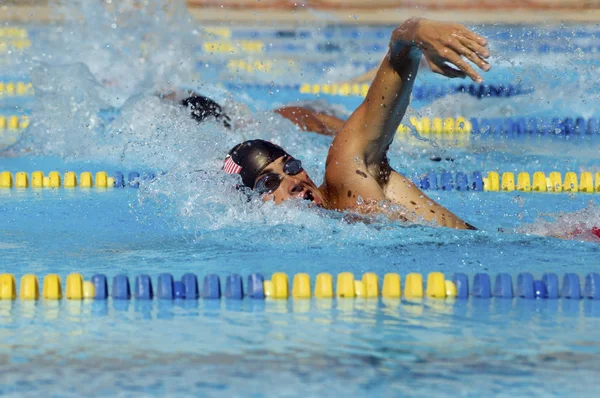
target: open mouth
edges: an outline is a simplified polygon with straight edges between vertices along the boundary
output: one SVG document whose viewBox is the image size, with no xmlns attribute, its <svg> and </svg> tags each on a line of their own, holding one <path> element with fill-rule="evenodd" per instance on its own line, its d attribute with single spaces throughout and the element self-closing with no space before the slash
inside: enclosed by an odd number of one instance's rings
<svg viewBox="0 0 600 398">
<path fill-rule="evenodd" d="M 312 202 L 313 202 L 315 198 L 314 197 L 313 193 L 310 191 L 306 191 L 303 197 L 304 200 L 308 200 Z"/>
</svg>

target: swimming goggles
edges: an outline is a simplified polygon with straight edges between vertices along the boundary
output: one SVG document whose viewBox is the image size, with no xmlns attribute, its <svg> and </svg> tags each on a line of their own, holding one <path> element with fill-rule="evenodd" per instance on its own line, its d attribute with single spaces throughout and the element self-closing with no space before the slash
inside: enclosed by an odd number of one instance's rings
<svg viewBox="0 0 600 398">
<path fill-rule="evenodd" d="M 268 173 L 264 175 L 256 182 L 254 190 L 261 194 L 271 193 L 278 189 L 280 185 L 282 180 L 282 176 L 277 173 Z M 291 176 L 297 175 L 303 171 L 303 169 L 301 161 L 293 158 L 289 158 L 286 162 L 283 167 L 284 173 Z"/>
</svg>

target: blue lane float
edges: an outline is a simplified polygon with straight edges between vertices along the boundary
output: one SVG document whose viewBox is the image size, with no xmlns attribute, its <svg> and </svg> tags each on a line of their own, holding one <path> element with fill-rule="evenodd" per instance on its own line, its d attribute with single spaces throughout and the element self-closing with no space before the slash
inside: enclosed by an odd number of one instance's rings
<svg viewBox="0 0 600 398">
<path fill-rule="evenodd" d="M 174 284 L 173 275 L 166 273 L 158 275 L 157 296 L 159 299 L 172 300 L 174 297 Z"/>
<path fill-rule="evenodd" d="M 121 188 L 125 187 L 125 179 L 123 173 L 119 171 L 118 171 L 113 174 L 114 182 L 114 187 L 117 188 Z"/>
<path fill-rule="evenodd" d="M 185 290 L 185 298 L 189 300 L 195 300 L 199 298 L 199 293 L 198 280 L 196 275 L 191 273 L 187 273 L 182 276 L 182 282 L 184 286 Z"/>
<path fill-rule="evenodd" d="M 560 296 L 559 284 L 559 280 L 558 276 L 554 273 L 546 273 L 542 275 L 542 280 L 546 286 L 547 294 L 547 299 L 558 299 Z"/>
<path fill-rule="evenodd" d="M 581 291 L 581 287 L 579 277 L 577 274 L 571 273 L 566 273 L 563 278 L 563 283 L 561 293 L 561 297 L 565 298 L 578 300 L 582 298 Z"/>
<path fill-rule="evenodd" d="M 224 294 L 226 298 L 231 299 L 238 300 L 242 300 L 244 296 L 243 284 L 241 275 L 236 274 L 232 274 L 227 277 L 226 281 L 225 294 Z"/>
<path fill-rule="evenodd" d="M 128 184 L 130 187 L 137 188 L 139 187 L 139 181 L 140 173 L 138 172 L 130 172 L 128 175 Z"/>
<path fill-rule="evenodd" d="M 129 280 L 127 276 L 123 274 L 119 274 L 113 278 L 112 291 L 112 298 L 116 300 L 129 300 L 131 297 L 131 292 L 130 287 Z"/>
<path fill-rule="evenodd" d="M 142 300 L 152 300 L 154 297 L 152 282 L 150 276 L 143 274 L 145 275 L 140 275 L 136 277 L 135 281 L 134 294 L 134 298 Z"/>
<path fill-rule="evenodd" d="M 435 172 L 430 172 L 428 175 L 430 187 L 430 189 L 435 190 L 439 190 L 437 175 Z"/>
<path fill-rule="evenodd" d="M 470 189 L 474 191 L 483 191 L 484 187 L 483 186 L 483 180 L 482 173 L 478 171 L 476 171 L 472 173 Z"/>
<path fill-rule="evenodd" d="M 105 300 L 109 297 L 108 290 L 108 285 L 106 276 L 101 274 L 97 274 L 91 277 L 91 281 L 94 286 L 95 294 L 94 298 L 98 300 Z"/>
<path fill-rule="evenodd" d="M 535 294 L 534 281 L 533 276 L 529 273 L 520 273 L 517 278 L 516 296 L 527 299 L 531 299 L 535 298 Z"/>
<path fill-rule="evenodd" d="M 417 181 L 415 184 L 417 186 L 425 187 L 423 189 L 427 190 L 431 189 L 431 187 L 430 180 L 428 175 L 423 176 L 420 180 L 418 177 L 418 175 L 416 172 L 415 174 L 417 178 L 412 180 L 414 181 L 412 182 Z"/>
<path fill-rule="evenodd" d="M 219 276 L 212 274 L 211 275 L 207 275 L 204 279 L 202 297 L 205 299 L 221 299 L 221 289 Z"/>
<path fill-rule="evenodd" d="M 441 189 L 445 191 L 450 191 L 453 189 L 454 185 L 452 174 L 448 172 L 442 172 L 441 175 L 440 181 Z"/>
<path fill-rule="evenodd" d="M 463 273 L 457 273 L 453 275 L 452 279 L 457 289 L 457 298 L 462 299 L 467 299 L 469 296 L 469 280 L 467 275 Z"/>
<path fill-rule="evenodd" d="M 248 276 L 248 280 L 247 287 L 248 297 L 256 299 L 265 299 L 264 288 L 264 278 L 262 274 L 258 273 L 254 273 Z"/>
<path fill-rule="evenodd" d="M 457 172 L 455 182 L 457 192 L 458 191 L 465 191 L 469 190 L 469 187 L 467 177 L 463 172 Z"/>
<path fill-rule="evenodd" d="M 487 299 L 491 297 L 491 285 L 489 276 L 487 274 L 479 273 L 474 276 L 472 291 L 473 297 Z"/>
<path fill-rule="evenodd" d="M 512 299 L 514 296 L 512 283 L 512 279 L 510 275 L 505 273 L 497 274 L 494 285 L 493 297 Z"/>
<path fill-rule="evenodd" d="M 596 273 L 591 273 L 586 276 L 584 286 L 584 297 L 596 300 L 600 300 L 600 274 Z"/>
</svg>

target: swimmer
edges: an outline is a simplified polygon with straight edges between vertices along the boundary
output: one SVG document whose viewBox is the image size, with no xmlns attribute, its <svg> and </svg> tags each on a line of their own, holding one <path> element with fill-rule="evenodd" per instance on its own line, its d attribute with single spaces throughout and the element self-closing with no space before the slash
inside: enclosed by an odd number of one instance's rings
<svg viewBox="0 0 600 398">
<path fill-rule="evenodd" d="M 477 229 L 429 198 L 409 180 L 391 168 L 387 158 L 387 153 L 408 105 L 422 54 L 434 72 L 452 78 L 468 76 L 477 83 L 484 81 L 467 60 L 486 72 L 491 66 L 483 59 L 489 56 L 486 39 L 470 31 L 462 25 L 414 18 L 408 20 L 393 30 L 387 55 L 382 62 L 363 102 L 343 125 L 331 144 L 326 162 L 324 182 L 318 187 L 309 177 L 299 161 L 280 147 L 264 140 L 245 141 L 231 149 L 225 159 L 223 170 L 230 174 L 240 174 L 243 185 L 259 193 L 265 201 L 271 200 L 278 204 L 289 199 L 306 199 L 323 208 L 341 211 L 349 210 L 362 214 L 383 214 L 394 220 L 414 222 L 424 221 L 458 229 Z"/>
<path fill-rule="evenodd" d="M 297 126 L 303 131 L 308 131 L 317 133 L 322 135 L 333 136 L 340 130 L 345 121 L 338 117 L 307 105 L 291 105 L 278 108 L 272 111 L 289 120 Z M 181 105 L 190 109 L 190 116 L 199 123 L 209 119 L 214 119 L 218 122 L 223 124 L 225 128 L 232 128 L 232 121 L 219 104 L 207 97 L 195 93 L 191 93 L 184 99 L 178 100 L 177 96 L 182 94 L 172 93 L 165 95 L 160 95 L 161 98 L 168 99 L 175 101 Z"/>
</svg>

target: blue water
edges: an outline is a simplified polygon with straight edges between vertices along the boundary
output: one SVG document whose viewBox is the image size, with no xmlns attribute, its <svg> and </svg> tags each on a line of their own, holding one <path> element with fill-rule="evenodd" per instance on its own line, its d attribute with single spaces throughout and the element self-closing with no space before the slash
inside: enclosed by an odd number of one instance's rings
<svg viewBox="0 0 600 398">
<path fill-rule="evenodd" d="M 293 85 L 336 82 L 365 71 L 382 57 L 390 27 L 304 26 L 292 31 L 285 27 L 230 27 L 233 39 L 267 42 L 264 54 L 206 53 L 202 44 L 212 39 L 180 9 L 173 16 L 154 12 L 115 15 L 79 5 L 89 24 L 27 26 L 33 47 L 3 58 L 5 81 L 21 78 L 34 83 L 36 98 L 3 98 L 1 114 L 29 113 L 33 122 L 18 144 L 0 155 L 0 169 L 11 171 L 155 171 L 157 178 L 142 181 L 139 189 L 0 190 L 0 260 L 2 272 L 42 275 L 80 272 L 87 278 L 96 273 L 135 275 L 195 272 L 198 276 L 281 272 L 309 274 L 351 272 L 358 278 L 364 273 L 419 272 L 507 273 L 532 272 L 537 279 L 545 272 L 596 272 L 600 246 L 593 242 L 555 239 L 547 235 L 583 226 L 600 225 L 597 195 L 428 191 L 429 195 L 480 229 L 469 232 L 394 223 L 379 218 L 369 223 L 349 223 L 344 214 L 313 209 L 301 202 L 277 207 L 253 197 L 249 202 L 234 189 L 235 178 L 218 172 L 224 153 L 238 141 L 256 137 L 272 139 L 303 160 L 314 180 L 321 180 L 330 138 L 300 132 L 268 109 L 300 100 L 324 100 L 339 113 L 348 115 L 361 98 L 299 94 Z M 297 396 L 362 395 L 387 396 L 595 396 L 600 338 L 600 306 L 591 300 L 535 300 L 401 301 L 353 300 L 230 301 L 78 302 L 0 302 L 0 393 L 9 396 Z M 496 54 L 493 72 L 485 76 L 488 84 L 519 84 L 530 93 L 512 98 L 477 98 L 464 93 L 414 101 L 410 113 L 417 116 L 514 117 L 600 117 L 594 106 L 597 57 L 595 26 L 474 26 L 489 37 Z M 414 137 L 391 146 L 391 164 L 403 173 L 455 171 L 598 171 L 598 138 L 557 136 L 508 138 L 472 137 L 465 142 L 424 141 Z M 233 133 L 214 124 L 196 125 L 180 108 L 159 101 L 152 93 L 174 86 L 194 88 L 219 100 L 239 125 Z M 271 60 L 271 72 L 236 72 L 227 66 L 230 59 Z M 423 87 L 459 85 L 422 70 L 417 84 Z M 111 122 L 97 116 L 104 109 L 121 109 Z M 431 162 L 429 156 L 453 157 L 454 161 Z"/>
</svg>

